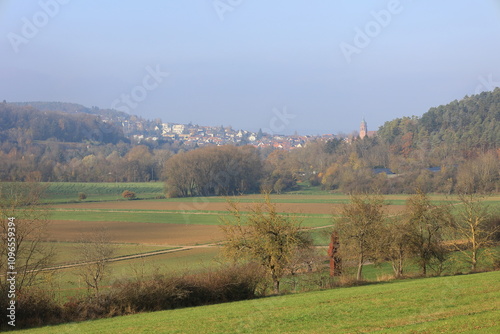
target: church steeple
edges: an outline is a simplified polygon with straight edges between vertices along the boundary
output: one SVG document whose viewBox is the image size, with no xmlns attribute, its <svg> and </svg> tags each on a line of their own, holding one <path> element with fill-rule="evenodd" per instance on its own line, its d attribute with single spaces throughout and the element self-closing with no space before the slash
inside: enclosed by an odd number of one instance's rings
<svg viewBox="0 0 500 334">
<path fill-rule="evenodd" d="M 364 117 L 363 118 L 360 125 L 360 130 L 359 135 L 361 139 L 362 139 L 367 136 L 368 133 L 367 124 Z"/>
</svg>

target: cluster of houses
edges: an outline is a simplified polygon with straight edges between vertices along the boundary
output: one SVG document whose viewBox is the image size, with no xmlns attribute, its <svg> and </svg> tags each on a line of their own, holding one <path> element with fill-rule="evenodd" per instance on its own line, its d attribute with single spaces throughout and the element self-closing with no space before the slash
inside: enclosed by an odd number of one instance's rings
<svg viewBox="0 0 500 334">
<path fill-rule="evenodd" d="M 340 137 L 331 134 L 319 135 L 315 136 L 309 135 L 292 135 L 270 134 L 266 133 L 261 130 L 255 132 L 244 130 L 235 130 L 230 126 L 226 127 L 222 126 L 202 126 L 190 124 L 162 123 L 155 123 L 157 124 L 147 126 L 141 125 L 140 127 L 134 126 L 136 131 L 133 133 L 126 131 L 133 140 L 138 143 L 145 141 L 157 141 L 161 139 L 168 139 L 181 142 L 185 145 L 196 147 L 211 145 L 224 145 L 228 144 L 243 145 L 250 145 L 260 148 L 270 148 L 288 150 L 305 146 L 307 142 L 318 140 L 323 140 L 325 141 Z M 376 135 L 375 131 L 368 132 L 366 126 L 366 122 L 363 121 L 360 131 L 362 137 Z M 137 122 L 127 122 L 127 124 L 122 124 L 125 130 L 130 130 L 132 124 Z M 350 137 L 341 138 L 348 142 L 352 140 L 351 135 Z M 150 131 L 145 131 L 147 127 Z"/>
<path fill-rule="evenodd" d="M 130 137 L 137 143 L 148 141 L 157 141 L 161 139 L 169 139 L 180 142 L 187 146 L 199 147 L 209 145 L 224 145 L 228 144 L 243 145 L 251 145 L 260 148 L 269 148 L 289 150 L 297 148 L 303 147 L 307 142 L 320 139 L 327 140 L 335 138 L 334 135 L 311 136 L 309 135 L 282 135 L 265 133 L 261 131 L 255 132 L 244 130 L 235 130 L 231 127 L 218 126 L 220 127 L 186 124 L 163 123 L 155 126 L 153 130 L 146 133 L 137 131 L 133 134 L 129 133 Z M 128 123 L 126 127 L 131 127 Z"/>
<path fill-rule="evenodd" d="M 220 127 L 177 124 L 162 123 L 162 137 L 178 140 L 182 140 L 186 144 L 201 146 L 208 145 L 243 144 L 252 145 L 259 148 L 276 148 L 288 150 L 303 147 L 309 141 L 317 139 L 319 136 L 297 135 L 286 135 L 268 134 L 261 131 L 255 132 L 244 130 L 235 130 L 231 127 L 218 126 Z M 329 135 L 332 139 L 334 135 Z"/>
</svg>

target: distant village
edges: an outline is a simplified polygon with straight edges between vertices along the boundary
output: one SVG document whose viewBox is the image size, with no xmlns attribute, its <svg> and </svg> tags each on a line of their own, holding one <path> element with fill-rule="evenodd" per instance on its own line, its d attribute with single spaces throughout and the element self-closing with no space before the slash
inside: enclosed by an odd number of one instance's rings
<svg viewBox="0 0 500 334">
<path fill-rule="evenodd" d="M 336 135 L 332 134 L 316 135 L 293 135 L 271 134 L 266 133 L 261 130 L 255 132 L 244 130 L 236 130 L 229 126 L 202 126 L 190 124 L 162 123 L 157 123 L 154 127 L 153 131 L 144 131 L 145 127 L 138 119 L 138 123 L 131 120 L 121 122 L 125 133 L 129 134 L 133 141 L 140 143 L 146 141 L 155 141 L 168 139 L 181 142 L 186 146 L 200 147 L 208 145 L 224 145 L 228 144 L 241 145 L 251 145 L 258 148 L 272 148 L 277 149 L 290 150 L 303 147 L 307 142 L 320 140 L 325 141 L 331 140 L 335 138 L 349 142 L 356 138 L 372 137 L 376 135 L 376 131 L 368 131 L 367 124 L 364 119 L 361 123 L 359 133 L 355 131 L 350 135 Z"/>
</svg>

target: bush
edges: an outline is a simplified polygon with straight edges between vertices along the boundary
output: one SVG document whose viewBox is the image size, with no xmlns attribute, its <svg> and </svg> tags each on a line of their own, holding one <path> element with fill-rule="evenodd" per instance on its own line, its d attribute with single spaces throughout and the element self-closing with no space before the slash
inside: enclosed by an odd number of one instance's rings
<svg viewBox="0 0 500 334">
<path fill-rule="evenodd" d="M 136 199 L 136 194 L 133 192 L 128 190 L 124 190 L 126 191 L 123 191 L 122 196 L 124 198 L 130 200 Z"/>
<path fill-rule="evenodd" d="M 131 314 L 139 312 L 164 310 L 192 306 L 205 305 L 249 299 L 257 297 L 258 286 L 263 282 L 264 275 L 257 266 L 249 265 L 223 267 L 219 269 L 188 275 L 176 276 L 155 275 L 148 280 L 136 281 L 124 281 L 115 283 L 109 290 L 98 297 L 71 298 L 63 305 L 58 304 L 54 297 L 39 289 L 30 289 L 17 296 L 16 307 L 16 328 L 51 325 L 66 322 L 82 321 Z M 8 303 L 6 291 L 1 291 L 0 306 L 6 310 Z M 1 329 L 11 329 L 6 325 L 2 320 Z"/>
<path fill-rule="evenodd" d="M 258 267 L 251 265 L 225 267 L 215 270 L 177 277 L 157 275 L 146 281 L 126 281 L 117 284 L 112 288 L 116 304 L 115 308 L 121 312 L 127 312 L 127 307 L 134 312 L 154 311 L 227 302 L 250 299 L 257 297 L 257 289 L 264 276 Z"/>
<path fill-rule="evenodd" d="M 57 304 L 53 297 L 40 289 L 30 288 L 32 289 L 25 289 L 21 292 L 16 293 L 16 301 L 15 305 L 16 309 L 15 327 L 12 327 L 5 322 L 10 321 L 7 317 L 7 321 L 2 320 L 0 327 L 0 329 L 26 328 L 44 325 L 51 325 L 60 323 L 63 311 L 61 306 Z M 9 301 L 7 298 L 7 291 L 1 291 L 2 296 L 1 301 L 1 306 L 2 310 L 7 309 Z"/>
<path fill-rule="evenodd" d="M 81 201 L 86 199 L 87 197 L 87 195 L 85 193 L 81 192 L 79 192 L 78 197 L 79 200 Z"/>
</svg>

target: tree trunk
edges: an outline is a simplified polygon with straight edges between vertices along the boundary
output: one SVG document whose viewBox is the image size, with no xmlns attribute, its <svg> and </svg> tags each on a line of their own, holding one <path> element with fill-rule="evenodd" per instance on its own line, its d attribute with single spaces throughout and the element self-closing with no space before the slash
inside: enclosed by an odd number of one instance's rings
<svg viewBox="0 0 500 334">
<path fill-rule="evenodd" d="M 397 276 L 398 278 L 403 276 L 403 259 L 404 255 L 402 250 L 401 249 L 399 253 L 398 270 L 398 274 Z"/>
<path fill-rule="evenodd" d="M 363 261 L 364 263 L 362 254 L 359 258 L 358 264 L 357 277 L 357 281 L 361 281 L 362 279 L 362 275 L 363 263 Z"/>
<path fill-rule="evenodd" d="M 273 279 L 274 292 L 275 294 L 279 294 L 280 286 L 280 281 L 277 279 Z"/>
<path fill-rule="evenodd" d="M 399 278 L 403 276 L 403 258 L 401 254 L 400 254 L 398 258 L 398 259 L 392 261 L 392 267 L 396 278 Z"/>
<path fill-rule="evenodd" d="M 474 271 L 476 270 L 477 262 L 477 250 L 475 249 L 472 250 L 471 263 L 471 270 Z"/>
<path fill-rule="evenodd" d="M 476 242 L 476 231 L 474 227 L 474 225 L 471 230 L 472 240 L 472 246 L 471 263 L 471 267 L 472 271 L 475 271 L 476 270 L 477 262 L 477 247 L 478 249 Z"/>
</svg>

